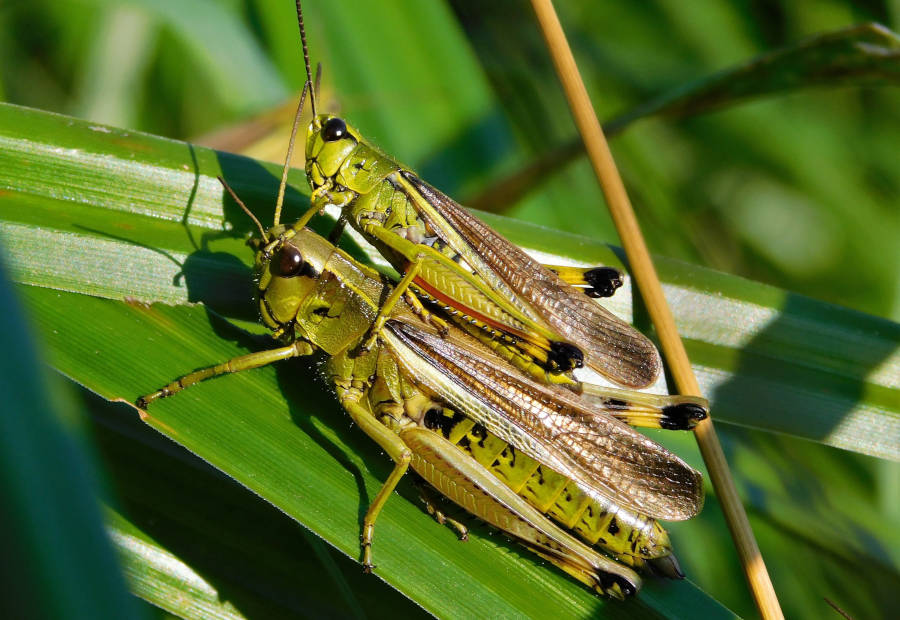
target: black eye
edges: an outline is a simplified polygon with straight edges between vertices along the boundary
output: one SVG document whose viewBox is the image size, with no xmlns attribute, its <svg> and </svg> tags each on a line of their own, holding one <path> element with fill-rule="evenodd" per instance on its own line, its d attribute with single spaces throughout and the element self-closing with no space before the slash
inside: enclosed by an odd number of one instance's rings
<svg viewBox="0 0 900 620">
<path fill-rule="evenodd" d="M 322 137 L 327 142 L 335 141 L 344 137 L 347 133 L 347 128 L 345 123 L 341 118 L 333 117 L 326 122 L 322 130 Z"/>
<path fill-rule="evenodd" d="M 299 249 L 291 245 L 285 245 L 281 252 L 278 261 L 278 275 L 287 278 L 294 277 L 300 274 L 304 266 L 304 259 Z"/>
</svg>

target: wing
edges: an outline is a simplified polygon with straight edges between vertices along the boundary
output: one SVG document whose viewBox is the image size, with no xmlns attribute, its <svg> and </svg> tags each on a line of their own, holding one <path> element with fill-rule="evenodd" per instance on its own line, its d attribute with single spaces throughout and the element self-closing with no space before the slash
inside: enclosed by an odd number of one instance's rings
<svg viewBox="0 0 900 620">
<path fill-rule="evenodd" d="M 588 401 L 565 389 L 535 382 L 517 372 L 494 353 L 457 329 L 444 339 L 409 321 L 390 321 L 386 326 L 385 341 L 399 362 L 415 380 L 453 407 L 485 426 L 488 430 L 538 461 L 573 480 L 589 495 L 608 500 L 651 517 L 667 520 L 684 520 L 696 515 L 702 506 L 703 494 L 701 475 L 669 451 L 613 418 L 595 401 Z"/>
<path fill-rule="evenodd" d="M 526 300 L 532 311 L 563 339 L 579 347 L 585 355 L 585 361 L 598 372 L 618 383 L 630 387 L 645 387 L 653 383 L 660 371 L 660 360 L 654 344 L 636 329 L 616 317 L 575 287 L 569 285 L 449 198 L 405 169 L 401 174 L 414 190 L 422 196 L 422 201 L 411 198 L 444 241 L 464 257 L 478 274 L 502 294 Z M 441 229 L 441 219 L 448 223 L 452 230 Z M 497 278 L 501 279 L 504 286 L 495 286 Z"/>
</svg>

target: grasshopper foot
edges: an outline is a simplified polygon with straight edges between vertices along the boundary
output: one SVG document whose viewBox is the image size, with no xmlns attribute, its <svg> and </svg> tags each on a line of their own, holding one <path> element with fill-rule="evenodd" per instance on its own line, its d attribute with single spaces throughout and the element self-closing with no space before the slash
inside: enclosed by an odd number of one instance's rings
<svg viewBox="0 0 900 620">
<path fill-rule="evenodd" d="M 450 328 L 447 322 L 433 315 L 431 315 L 429 320 L 434 327 L 436 327 L 441 338 L 445 338 L 449 334 Z"/>
<path fill-rule="evenodd" d="M 441 318 L 436 316 L 424 307 L 418 297 L 410 291 L 407 291 L 406 299 L 415 314 L 424 321 L 436 328 L 441 338 L 447 337 L 450 329 L 449 324 Z"/>
<path fill-rule="evenodd" d="M 360 538 L 361 540 L 361 545 L 363 552 L 363 559 L 362 561 L 364 574 L 371 574 L 376 567 L 376 565 L 372 563 L 372 549 L 371 534 L 368 535 L 364 533 Z"/>
<path fill-rule="evenodd" d="M 468 539 L 468 528 L 460 522 L 447 516 L 441 511 L 430 504 L 426 504 L 426 508 L 433 518 L 441 525 L 449 525 L 456 530 L 458 539 L 461 542 L 466 542 Z"/>
</svg>

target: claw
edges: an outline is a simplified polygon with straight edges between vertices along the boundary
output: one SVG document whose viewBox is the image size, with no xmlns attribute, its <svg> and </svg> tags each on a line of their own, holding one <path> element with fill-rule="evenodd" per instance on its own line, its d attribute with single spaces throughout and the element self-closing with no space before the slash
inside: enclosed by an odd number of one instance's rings
<svg viewBox="0 0 900 620">
<path fill-rule="evenodd" d="M 448 336 L 450 330 L 450 326 L 444 321 L 436 317 L 432 316 L 432 324 L 437 328 L 439 336 L 442 338 L 444 338 Z"/>
</svg>

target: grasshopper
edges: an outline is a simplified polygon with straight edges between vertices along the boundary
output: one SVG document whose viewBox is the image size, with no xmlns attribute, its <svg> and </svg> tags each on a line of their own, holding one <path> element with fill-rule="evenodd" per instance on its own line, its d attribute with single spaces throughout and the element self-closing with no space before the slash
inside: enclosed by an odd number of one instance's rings
<svg viewBox="0 0 900 620">
<path fill-rule="evenodd" d="M 361 538 L 364 568 L 372 570 L 372 543 L 376 518 L 400 480 L 410 468 L 443 495 L 521 543 L 598 592 L 620 599 L 637 591 L 642 583 L 634 568 L 682 578 L 666 534 L 656 519 L 681 520 L 694 516 L 703 504 L 702 476 L 677 457 L 625 424 L 688 429 L 705 416 L 705 400 L 689 397 L 667 397 L 581 384 L 564 386 L 536 380 L 509 363 L 481 330 L 471 335 L 453 323 L 441 330 L 420 316 L 404 294 L 382 275 L 356 261 L 305 227 L 278 225 L 264 231 L 256 244 L 257 298 L 262 320 L 283 346 L 242 356 L 191 373 L 138 400 L 141 409 L 207 378 L 250 369 L 321 350 L 329 356 L 325 372 L 347 414 L 396 462 L 393 470 L 366 512 Z M 425 497 L 427 509 L 440 523 L 450 523 L 464 539 L 467 529 Z M 391 309 L 373 344 L 366 346 L 374 324 L 386 306 Z"/>
<path fill-rule="evenodd" d="M 404 292 L 409 288 L 429 304 L 450 305 L 466 317 L 552 372 L 560 373 L 586 364 L 618 385 L 637 389 L 652 384 L 660 372 L 660 361 L 655 347 L 648 338 L 589 298 L 611 295 L 622 282 L 621 274 L 613 268 L 548 267 L 540 264 L 438 190 L 421 180 L 416 173 L 370 144 L 357 129 L 338 116 L 318 112 L 299 0 L 296 4 L 302 45 L 313 117 L 306 134 L 306 173 L 312 190 L 310 210 L 300 219 L 301 226 L 330 204 L 343 211 L 331 239 L 338 239 L 347 221 L 404 276 L 396 290 Z M 382 308 L 374 331 L 386 320 L 391 308 Z M 376 335 L 373 331 L 365 346 L 373 346 Z M 439 320 L 434 321 L 442 330 L 447 326 Z M 290 142 L 296 137 L 297 121 Z M 281 214 L 276 210 L 275 225 Z M 420 307 L 423 316 L 431 316 Z"/>
</svg>

